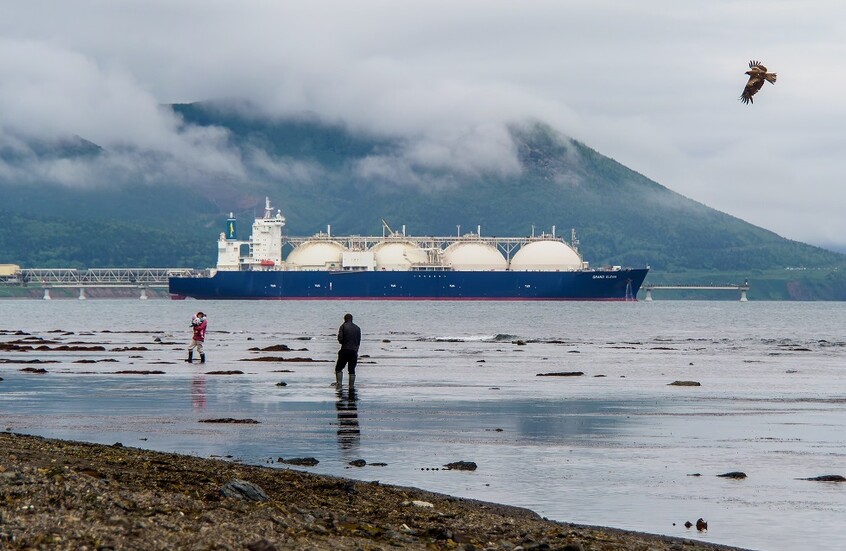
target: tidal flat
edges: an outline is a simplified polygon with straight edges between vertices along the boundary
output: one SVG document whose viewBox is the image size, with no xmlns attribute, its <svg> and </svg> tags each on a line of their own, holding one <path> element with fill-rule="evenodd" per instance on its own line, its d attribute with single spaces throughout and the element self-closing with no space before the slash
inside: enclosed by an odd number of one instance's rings
<svg viewBox="0 0 846 551">
<path fill-rule="evenodd" d="M 0 301 L 0 428 L 9 432 L 172 453 L 280 471 L 294 469 L 361 482 L 373 481 L 524 508 L 555 521 L 602 526 L 753 549 L 825 548 L 828 542 L 845 538 L 846 487 L 835 477 L 844 475 L 844 400 L 839 384 L 846 347 L 838 328 L 846 326 L 846 310 L 838 303 L 672 302 L 599 304 L 519 303 L 318 303 L 89 300 L 20 301 Z M 349 310 L 365 332 L 355 392 L 331 388 L 336 328 Z M 184 363 L 189 317 L 200 308 L 210 316 L 206 365 Z M 470 472 L 443 469 L 444 464 L 472 460 L 479 468 Z M 313 465 L 293 466 L 278 459 L 315 458 Z M 255 421 L 238 423 L 202 422 L 223 419 Z M 708 523 L 707 531 L 695 529 L 699 518 Z M 744 478 L 719 475 L 742 471 Z"/>
</svg>

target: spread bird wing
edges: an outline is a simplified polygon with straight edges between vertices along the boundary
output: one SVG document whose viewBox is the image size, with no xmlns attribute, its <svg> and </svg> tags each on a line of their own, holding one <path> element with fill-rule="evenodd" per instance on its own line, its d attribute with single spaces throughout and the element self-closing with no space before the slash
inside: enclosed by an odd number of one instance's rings
<svg viewBox="0 0 846 551">
<path fill-rule="evenodd" d="M 743 103 L 747 104 L 751 102 L 754 103 L 752 97 L 756 93 L 762 88 L 765 78 L 761 75 L 751 75 L 741 95 L 740 99 Z"/>
<path fill-rule="evenodd" d="M 753 60 L 749 62 L 749 68 L 755 70 L 759 70 L 762 72 L 767 72 L 767 68 L 760 63 L 760 62 L 756 60 Z"/>
</svg>

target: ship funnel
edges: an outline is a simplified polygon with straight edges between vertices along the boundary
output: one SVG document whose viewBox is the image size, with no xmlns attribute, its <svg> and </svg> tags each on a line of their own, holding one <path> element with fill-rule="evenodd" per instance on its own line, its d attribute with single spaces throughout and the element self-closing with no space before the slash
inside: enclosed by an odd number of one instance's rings
<svg viewBox="0 0 846 551">
<path fill-rule="evenodd" d="M 227 220 L 225 233 L 226 239 L 231 240 L 237 240 L 236 223 L 236 219 L 234 213 L 230 212 L 229 217 Z"/>
</svg>

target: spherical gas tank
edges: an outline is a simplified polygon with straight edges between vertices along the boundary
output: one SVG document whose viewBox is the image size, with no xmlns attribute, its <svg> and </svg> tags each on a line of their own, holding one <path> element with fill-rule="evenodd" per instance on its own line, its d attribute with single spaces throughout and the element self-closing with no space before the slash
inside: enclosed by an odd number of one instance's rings
<svg viewBox="0 0 846 551">
<path fill-rule="evenodd" d="M 425 264 L 428 260 L 428 256 L 425 250 L 422 249 L 412 242 L 406 241 L 383 241 L 373 246 L 371 250 L 374 254 L 374 257 L 376 270 L 383 271 L 408 270 L 414 265 Z"/>
<path fill-rule="evenodd" d="M 511 271 L 571 271 L 579 269 L 582 264 L 582 260 L 574 250 L 562 241 L 551 240 L 529 242 L 521 247 L 511 260 L 510 267 Z"/>
<path fill-rule="evenodd" d="M 314 240 L 304 242 L 289 253 L 286 259 L 286 263 L 293 269 L 310 270 L 315 270 L 340 267 L 343 253 L 348 249 L 336 241 L 326 240 Z"/>
<path fill-rule="evenodd" d="M 482 271 L 507 270 L 507 261 L 494 245 L 480 242 L 454 242 L 444 250 L 444 262 L 455 270 L 464 271 Z"/>
</svg>

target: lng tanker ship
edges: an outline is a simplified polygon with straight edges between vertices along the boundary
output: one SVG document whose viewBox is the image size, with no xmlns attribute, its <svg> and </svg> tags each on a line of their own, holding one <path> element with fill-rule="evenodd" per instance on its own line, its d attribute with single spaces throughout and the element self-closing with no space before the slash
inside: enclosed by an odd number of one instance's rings
<svg viewBox="0 0 846 551">
<path fill-rule="evenodd" d="M 474 233 L 449 237 L 417 237 L 406 235 L 405 228 L 395 233 L 383 220 L 383 235 L 379 237 L 351 236 L 335 237 L 328 226 L 326 232 L 305 238 L 284 236 L 285 217 L 266 200 L 264 217 L 255 219 L 249 240 L 237 240 L 235 217 L 230 214 L 225 231 L 219 235 L 217 267 L 200 276 L 169 278 L 169 288 L 172 298 L 220 299 L 465 300 L 594 300 L 619 301 L 634 300 L 649 268 L 634 269 L 617 266 L 593 269 L 580 256 L 574 231 L 569 244 L 553 233 L 512 238 L 482 237 L 480 228 Z"/>
</svg>

